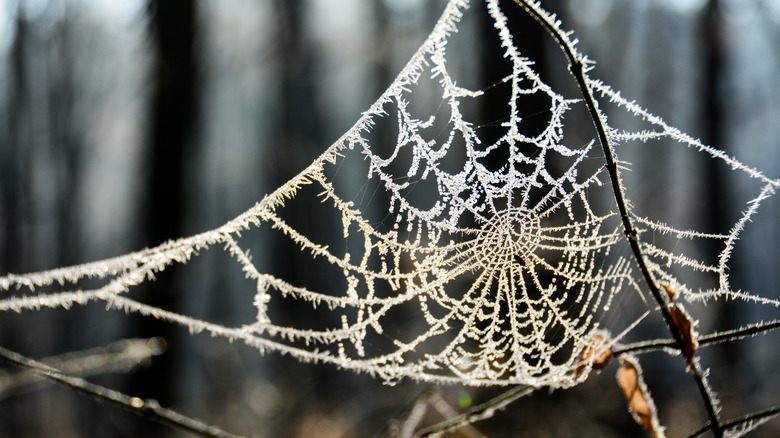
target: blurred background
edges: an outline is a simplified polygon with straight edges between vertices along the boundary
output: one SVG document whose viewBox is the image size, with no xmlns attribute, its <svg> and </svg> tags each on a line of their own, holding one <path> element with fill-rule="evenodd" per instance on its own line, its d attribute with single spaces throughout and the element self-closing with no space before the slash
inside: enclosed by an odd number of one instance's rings
<svg viewBox="0 0 780 438">
<path fill-rule="evenodd" d="M 388 85 L 430 31 L 446 3 L 441 0 L 178 0 L 1 0 L 0 5 L 0 273 L 22 273 L 110 257 L 216 227 L 245 210 L 309 164 L 354 123 Z M 374 378 L 292 360 L 203 335 L 191 336 L 186 330 L 92 304 L 81 308 L 8 314 L 0 316 L 0 345 L 40 359 L 108 345 L 123 338 L 152 338 L 150 355 L 126 371 L 100 374 L 91 379 L 135 396 L 157 398 L 162 404 L 237 434 L 260 437 L 364 437 L 390 433 L 418 400 L 440 400 L 457 412 L 497 394 L 501 390 L 432 386 L 409 382 L 387 387 Z M 578 48 L 598 63 L 592 74 L 705 144 L 713 144 L 773 177 L 780 177 L 780 0 L 547 0 L 542 6 L 557 13 L 580 40 Z M 657 212 L 679 228 L 725 233 L 757 193 L 755 183 L 701 154 L 664 146 L 659 149 L 628 151 L 621 157 L 633 163 L 626 177 L 629 196 L 642 212 Z M 641 433 L 627 412 L 611 368 L 571 391 L 537 394 L 454 436 L 636 436 Z M 34 383 L 0 385 L 0 435 L 13 437 L 180 436 L 177 432 L 63 388 Z M 146 302 L 233 326 L 254 320 L 253 291 L 232 259 L 211 250 L 184 267 L 169 269 L 157 282 L 137 288 Z M 705 354 L 713 362 L 713 385 L 724 395 L 724 416 L 735 416 L 780 403 L 777 336 L 767 335 Z M 730 270 L 734 287 L 778 299 L 778 204 L 766 204 L 742 239 Z M 490 87 L 503 54 L 482 3 L 476 0 L 459 33 L 461 52 L 450 61 L 451 70 L 474 88 Z M 659 353 L 649 379 L 671 437 L 689 432 L 703 422 L 703 411 L 692 383 L 677 360 Z M 572 89 L 561 55 L 548 36 L 511 1 L 502 2 L 518 45 L 548 82 Z M 314 275 L 299 267 L 294 248 L 262 230 L 253 237 L 254 258 L 293 282 Z M 710 306 L 707 327 L 731 328 L 777 316 L 777 309 Z M 315 226 L 304 211 L 293 211 L 288 219 L 303 230 Z M 482 120 L 496 120 L 497 102 L 482 105 Z M 775 421 L 754 436 L 778 436 L 780 426 Z M 528 112 L 529 123 L 543 126 L 549 118 L 532 116 L 547 105 Z M 428 424 L 453 414 L 430 408 Z M 10 383 L 21 378 L 10 367 L 0 376 Z M 631 124 L 631 119 L 617 111 L 609 122 Z M 696 248 L 711 256 L 721 248 Z"/>
</svg>

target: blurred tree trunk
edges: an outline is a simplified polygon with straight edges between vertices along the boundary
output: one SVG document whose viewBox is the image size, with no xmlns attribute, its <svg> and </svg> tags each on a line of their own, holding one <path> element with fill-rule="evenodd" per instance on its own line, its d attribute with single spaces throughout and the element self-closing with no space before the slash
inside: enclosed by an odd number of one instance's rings
<svg viewBox="0 0 780 438">
<path fill-rule="evenodd" d="M 730 155 L 724 129 L 726 124 L 723 95 L 722 91 L 725 79 L 725 59 L 726 55 L 725 24 L 718 0 L 708 0 L 701 14 L 701 32 L 704 55 L 703 131 L 702 142 L 720 149 Z M 719 160 L 707 160 L 703 176 L 706 180 L 706 186 L 712 189 L 704 191 L 705 219 L 709 222 L 704 224 L 706 231 L 713 233 L 727 233 L 733 225 L 730 221 L 731 212 L 736 204 L 733 187 L 729 181 L 733 176 Z M 740 326 L 741 315 L 733 310 L 737 304 L 718 301 L 711 306 L 714 315 L 712 320 L 717 322 L 716 330 L 728 330 Z M 719 360 L 732 366 L 736 364 L 742 344 L 728 341 L 721 346 Z M 711 246 L 706 249 L 708 257 L 722 251 L 722 241 L 713 240 Z M 730 272 L 731 285 L 742 285 L 741 269 L 735 269 Z"/>
<path fill-rule="evenodd" d="M 5 105 L 3 109 L 6 126 L 2 136 L 2 157 L 0 171 L 0 179 L 2 210 L 0 214 L 3 230 L 2 254 L 0 256 L 0 264 L 4 272 L 18 272 L 25 269 L 27 249 L 23 243 L 30 240 L 26 237 L 24 224 L 29 223 L 29 216 L 25 201 L 28 197 L 27 188 L 26 157 L 23 146 L 23 131 L 21 127 L 27 102 L 25 90 L 27 86 L 25 57 L 28 35 L 28 21 L 17 13 L 15 20 L 15 35 L 8 54 L 9 63 L 7 67 L 9 80 Z M 12 404 L 4 403 L 0 420 L 4 434 L 11 436 L 22 436 L 30 431 L 25 431 L 25 421 L 14 421 L 29 415 L 38 415 L 40 411 L 37 405 L 30 403 L 17 402 Z M 17 349 L 25 344 L 18 337 L 18 325 L 8 317 L 0 321 L 0 342 L 8 348 Z"/>
<path fill-rule="evenodd" d="M 307 30 L 305 26 L 306 0 L 274 0 L 274 11 L 277 18 L 275 33 L 279 45 L 278 104 L 274 136 L 278 141 L 272 153 L 277 167 L 273 173 L 272 187 L 278 187 L 303 169 L 319 153 L 314 149 L 322 144 L 318 141 L 319 123 L 315 102 L 317 98 L 316 88 L 312 71 L 313 55 L 309 47 Z M 312 408 L 312 403 L 320 410 L 319 402 L 327 398 L 323 383 L 339 381 L 338 377 L 322 378 L 329 370 L 324 367 L 307 367 L 303 364 L 291 363 L 283 359 L 276 359 L 273 366 L 285 371 L 277 374 L 280 378 L 275 381 L 281 387 L 284 394 L 293 394 L 288 402 L 294 407 L 278 418 L 277 430 L 273 434 L 282 434 L 289 430 L 287 425 L 301 421 L 300 413 Z M 305 268 L 309 264 L 305 254 L 291 246 L 286 236 L 273 235 L 274 271 L 294 284 L 301 285 L 307 276 L 323 279 L 320 272 L 307 272 Z M 303 234 L 310 236 L 322 227 L 319 220 L 312 220 L 310 212 L 304 211 L 294 203 L 285 207 L 289 223 Z M 285 310 L 295 325 L 304 324 L 307 319 L 317 320 L 317 313 L 303 314 L 291 303 L 285 302 Z M 337 393 L 328 394 L 335 399 Z M 307 394 L 298 398 L 297 394 Z"/>
<path fill-rule="evenodd" d="M 15 36 L 10 49 L 9 83 L 5 110 L 7 123 L 7 129 L 3 137 L 3 150 L 2 171 L 0 175 L 2 179 L 2 200 L 4 236 L 1 263 L 5 272 L 17 272 L 23 267 L 24 247 L 21 243 L 26 240 L 24 235 L 22 225 L 29 222 L 24 200 L 27 187 L 26 181 L 25 160 L 21 127 L 27 102 L 24 91 L 27 87 L 25 57 L 27 41 L 27 21 L 17 14 L 15 22 Z"/>
<path fill-rule="evenodd" d="M 74 46 L 73 37 L 73 21 L 66 8 L 66 12 L 52 34 L 52 49 L 56 55 L 51 63 L 47 65 L 47 75 L 51 78 L 48 82 L 48 98 L 50 102 L 49 120 L 51 145 L 56 182 L 58 193 L 53 210 L 57 213 L 56 231 L 59 241 L 57 257 L 59 265 L 69 265 L 81 262 L 80 234 L 78 224 L 80 219 L 77 215 L 77 196 L 82 164 L 86 158 L 82 156 L 83 145 L 76 115 L 73 112 L 77 92 L 74 71 L 74 65 L 79 48 Z"/>
<path fill-rule="evenodd" d="M 722 149 L 727 152 L 722 127 L 724 122 L 723 113 L 723 104 L 720 91 L 722 85 L 724 73 L 724 58 L 723 21 L 719 11 L 718 0 L 708 0 L 701 16 L 701 28 L 702 44 L 705 50 L 704 55 L 704 73 L 703 131 L 702 142 Z M 705 204 L 708 210 L 706 215 L 710 223 L 706 225 L 709 233 L 727 233 L 730 227 L 726 207 L 729 203 L 727 198 L 728 192 L 726 182 L 729 175 L 724 173 L 721 163 L 717 160 L 708 160 L 706 172 L 707 186 L 714 188 L 705 192 L 707 197 Z M 720 241 L 716 243 L 712 249 L 714 255 L 722 249 Z"/>
<path fill-rule="evenodd" d="M 196 111 L 196 76 L 193 49 L 195 29 L 195 0 L 183 0 L 175 2 L 160 0 L 152 0 L 150 7 L 152 11 L 152 29 L 155 39 L 157 54 L 157 67 L 152 107 L 151 140 L 148 163 L 151 168 L 147 196 L 148 201 L 147 222 L 150 244 L 155 245 L 169 239 L 180 237 L 183 214 L 184 168 Z"/>
<path fill-rule="evenodd" d="M 149 6 L 151 17 L 151 32 L 154 39 L 157 65 L 152 97 L 150 142 L 146 161 L 149 172 L 147 176 L 146 211 L 145 229 L 147 245 L 153 246 L 182 236 L 182 229 L 185 195 L 185 167 L 193 139 L 192 133 L 198 108 L 196 62 L 193 48 L 196 30 L 196 6 L 194 0 L 167 1 L 163 0 L 151 0 Z M 163 359 L 156 362 L 154 367 L 138 374 L 138 381 L 132 392 L 140 396 L 157 398 L 164 406 L 172 403 L 173 386 L 177 381 L 174 368 L 176 358 L 177 346 L 169 341 L 170 349 Z M 143 301 L 159 308 L 175 310 L 180 292 L 175 270 L 169 270 L 145 288 Z M 174 325 L 149 318 L 143 320 L 142 336 L 162 336 L 170 341 L 174 333 Z"/>
</svg>

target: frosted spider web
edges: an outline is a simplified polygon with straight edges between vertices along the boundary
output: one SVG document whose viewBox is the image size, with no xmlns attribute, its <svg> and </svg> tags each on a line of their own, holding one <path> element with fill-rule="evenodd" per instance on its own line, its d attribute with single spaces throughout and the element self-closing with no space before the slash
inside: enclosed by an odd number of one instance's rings
<svg viewBox="0 0 780 438">
<path fill-rule="evenodd" d="M 501 124 L 502 136 L 488 143 L 481 138 L 460 105 L 480 98 L 484 92 L 459 86 L 448 70 L 446 49 L 469 5 L 467 1 L 451 0 L 433 30 L 392 84 L 344 135 L 307 168 L 238 217 L 213 230 L 112 259 L 49 271 L 0 277 L 0 291 L 23 288 L 30 293 L 0 299 L 0 310 L 22 311 L 47 307 L 68 307 L 102 300 L 110 307 L 151 316 L 247 344 L 263 352 L 284 353 L 303 361 L 334 364 L 341 368 L 377 375 L 389 383 L 404 378 L 433 382 L 459 382 L 471 385 L 572 386 L 586 379 L 592 365 L 582 358 L 618 295 L 644 295 L 635 265 L 626 250 L 623 228 L 613 203 L 599 201 L 596 193 L 609 192 L 608 177 L 595 140 L 581 144 L 566 144 L 563 119 L 579 101 L 561 96 L 543 81 L 517 49 L 505 18 L 496 0 L 485 2 L 512 70 L 502 82 L 509 87 L 509 117 Z M 587 79 L 588 86 L 607 103 L 626 109 L 651 128 L 639 131 L 608 129 L 611 145 L 668 139 L 716 158 L 761 183 L 761 189 L 727 234 L 708 234 L 677 229 L 656 218 L 629 214 L 644 233 L 669 234 L 678 239 L 702 239 L 723 242 L 716 262 L 701 261 L 649 239 L 640 241 L 655 280 L 673 287 L 688 299 L 741 298 L 772 304 L 776 302 L 730 289 L 727 263 L 740 234 L 764 200 L 772 196 L 779 183 L 671 127 L 596 79 Z M 131 298 L 131 289 L 175 263 L 185 263 L 203 250 L 223 245 L 255 285 L 256 320 L 239 327 L 228 327 L 148 305 Z M 299 251 L 340 271 L 345 287 L 341 290 L 306 288 L 259 269 L 240 240 L 241 232 L 267 226 L 283 234 Z M 284 217 L 285 204 L 301 197 L 304 192 L 318 193 L 321 206 L 340 216 L 346 246 L 325 245 L 295 229 Z M 378 224 L 334 183 L 334 176 L 349 157 L 358 154 L 367 165 L 367 178 L 380 186 L 388 199 L 381 212 L 387 220 Z M 411 105 L 419 80 L 432 77 L 449 113 L 445 133 L 430 134 L 437 115 L 416 116 Z M 293 326 L 277 316 L 272 305 L 281 301 L 303 301 L 328 317 L 325 326 Z M 549 99 L 550 122 L 540 134 L 523 133 L 520 103 L 526 95 L 541 95 Z M 380 119 L 397 123 L 396 141 L 391 153 L 380 153 L 371 134 Z M 714 286 L 702 289 L 678 281 L 674 270 L 687 269 L 714 277 Z M 428 181 L 434 189 L 434 203 L 416 202 L 410 193 L 415 181 Z M 403 331 L 390 331 L 398 310 L 416 322 Z M 79 282 L 89 278 L 105 279 L 103 286 L 89 289 L 74 288 Z M 484 163 L 498 150 L 507 158 L 497 169 Z M 60 284 L 60 290 L 37 293 L 36 288 Z M 450 169 L 453 156 L 465 157 L 458 169 Z M 397 176 L 402 156 L 410 161 Z M 539 14 L 556 21 L 537 6 Z"/>
</svg>

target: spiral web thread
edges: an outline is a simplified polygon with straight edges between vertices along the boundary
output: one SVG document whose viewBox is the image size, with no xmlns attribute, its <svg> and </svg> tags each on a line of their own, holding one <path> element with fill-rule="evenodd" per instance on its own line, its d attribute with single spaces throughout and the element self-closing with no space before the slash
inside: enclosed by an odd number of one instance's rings
<svg viewBox="0 0 780 438">
<path fill-rule="evenodd" d="M 239 216 L 216 229 L 115 258 L 65 268 L 0 278 L 0 291 L 22 288 L 30 293 L 0 299 L 0 310 L 22 311 L 48 307 L 68 307 L 99 300 L 111 307 L 151 316 L 247 344 L 260 350 L 286 353 L 300 360 L 333 364 L 346 369 L 378 375 L 389 383 L 404 378 L 434 382 L 459 382 L 472 385 L 572 386 L 586 379 L 591 366 L 582 356 L 617 294 L 642 294 L 631 260 L 617 246 L 626 244 L 615 210 L 600 211 L 590 199 L 607 178 L 603 167 L 584 164 L 599 155 L 592 141 L 584 146 L 564 145 L 564 116 L 577 101 L 564 98 L 545 84 L 516 49 L 506 20 L 496 0 L 486 2 L 513 73 L 503 80 L 511 88 L 508 119 L 502 124 L 503 136 L 485 145 L 459 106 L 484 94 L 458 86 L 447 70 L 446 47 L 468 5 L 467 1 L 451 0 L 434 29 L 393 83 L 348 132 L 298 175 Z M 726 267 L 734 244 L 762 201 L 773 195 L 779 183 L 676 130 L 599 81 L 588 80 L 593 91 L 653 126 L 651 130 L 632 132 L 611 128 L 608 135 L 614 144 L 669 139 L 704 152 L 763 183 L 762 189 L 729 233 L 720 235 L 678 230 L 654 218 L 633 217 L 647 233 L 670 234 L 677 238 L 719 240 L 725 245 L 716 264 L 709 264 L 644 241 L 657 281 L 672 284 L 688 299 L 741 298 L 777 305 L 774 301 L 731 290 Z M 150 279 L 173 263 L 185 263 L 204 249 L 222 244 L 257 286 L 254 298 L 257 320 L 241 327 L 228 327 L 150 306 L 130 298 L 131 287 Z M 310 290 L 259 270 L 239 241 L 240 232 L 267 225 L 284 234 L 301 251 L 342 271 L 346 291 Z M 343 237 L 361 245 L 342 251 L 302 234 L 283 218 L 285 204 L 304 191 L 318 192 L 323 205 L 342 216 Z M 332 176 L 348 155 L 357 153 L 366 158 L 368 177 L 386 192 L 390 227 L 377 225 L 335 186 Z M 436 117 L 416 118 L 409 106 L 416 84 L 426 74 L 439 83 L 443 106 L 449 109 L 448 133 L 434 137 L 426 134 Z M 307 301 L 319 312 L 335 315 L 329 327 L 306 328 L 277 323 L 271 304 L 284 300 Z M 541 134 L 530 136 L 522 133 L 519 100 L 528 94 L 542 94 L 550 100 L 550 123 Z M 398 128 L 394 151 L 380 156 L 368 135 L 378 120 L 395 118 Z M 699 292 L 676 281 L 672 267 L 704 272 L 718 277 L 718 287 Z M 436 202 L 424 208 L 407 196 L 413 181 L 434 181 Z M 397 308 L 418 320 L 404 333 L 389 332 Z M 509 151 L 506 163 L 496 170 L 484 163 L 496 150 Z M 105 279 L 105 285 L 90 290 L 68 289 L 85 278 Z M 445 163 L 457 150 L 466 157 L 460 170 L 446 171 Z M 403 179 L 396 177 L 399 155 L 412 157 Z M 63 289 L 45 293 L 34 290 L 57 282 Z"/>
</svg>

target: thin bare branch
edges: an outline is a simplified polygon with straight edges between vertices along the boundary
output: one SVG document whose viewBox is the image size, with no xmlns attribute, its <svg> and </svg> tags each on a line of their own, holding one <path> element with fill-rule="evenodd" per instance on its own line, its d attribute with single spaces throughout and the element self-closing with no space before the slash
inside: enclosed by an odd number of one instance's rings
<svg viewBox="0 0 780 438">
<path fill-rule="evenodd" d="M 728 342 L 737 340 L 774 330 L 780 328 L 780 320 L 776 320 L 769 322 L 765 322 L 743 328 L 721 332 L 698 338 L 701 345 L 707 344 L 716 344 L 724 342 Z"/>
<path fill-rule="evenodd" d="M 631 221 L 614 154 L 608 138 L 606 125 L 597 106 L 586 76 L 586 60 L 574 49 L 573 45 L 551 16 L 539 8 L 538 3 L 525 0 L 514 0 L 550 33 L 566 56 L 571 74 L 576 80 L 596 130 L 606 161 L 606 165 L 625 234 L 643 277 L 660 310 L 668 328 L 678 345 L 684 345 L 683 335 L 676 326 L 666 302 L 658 286 L 653 278 L 640 246 L 638 232 Z M 695 379 L 716 438 L 723 438 L 723 431 L 718 418 L 715 402 L 694 357 L 688 358 L 689 368 Z"/>
<path fill-rule="evenodd" d="M 448 420 L 418 431 L 416 436 L 421 437 L 428 437 L 454 430 L 466 424 L 470 424 L 490 418 L 494 415 L 497 410 L 503 409 L 510 404 L 519 399 L 533 393 L 534 389 L 533 387 L 518 386 L 502 393 L 498 396 L 484 403 L 474 406 L 464 413 Z"/>
<path fill-rule="evenodd" d="M 165 348 L 165 342 L 160 338 L 151 338 L 147 339 L 125 339 L 100 347 L 77 351 L 42 359 L 39 361 L 70 376 L 84 377 L 110 373 L 125 373 L 149 361 L 151 357 L 161 354 Z M 15 371 L 0 370 L 0 398 L 6 397 L 23 392 L 33 390 L 52 382 L 43 375 L 35 370 L 29 369 Z"/>
<path fill-rule="evenodd" d="M 218 428 L 204 423 L 200 421 L 183 415 L 173 410 L 162 407 L 156 400 L 133 397 L 109 388 L 89 382 L 84 379 L 68 375 L 57 369 L 0 346 L 0 358 L 10 363 L 27 369 L 34 370 L 47 378 L 71 388 L 79 392 L 113 404 L 152 420 L 170 427 L 187 431 L 206 437 L 225 438 L 237 438 L 238 436 L 224 431 Z"/>
<path fill-rule="evenodd" d="M 727 342 L 735 341 L 771 331 L 780 328 L 780 320 L 775 320 L 742 328 L 720 332 L 698 337 L 698 343 L 702 347 Z M 615 356 L 627 353 L 644 353 L 666 349 L 679 349 L 679 345 L 676 341 L 668 339 L 659 339 L 657 340 L 645 341 L 614 348 L 612 352 Z"/>
<path fill-rule="evenodd" d="M 758 425 L 775 417 L 780 415 L 780 406 L 773 406 L 773 407 L 754 413 L 726 421 L 722 423 L 723 430 L 733 430 L 746 425 L 753 423 L 753 427 L 757 427 Z M 694 438 L 703 434 L 711 429 L 710 423 L 707 423 L 690 435 L 689 438 Z"/>
</svg>

